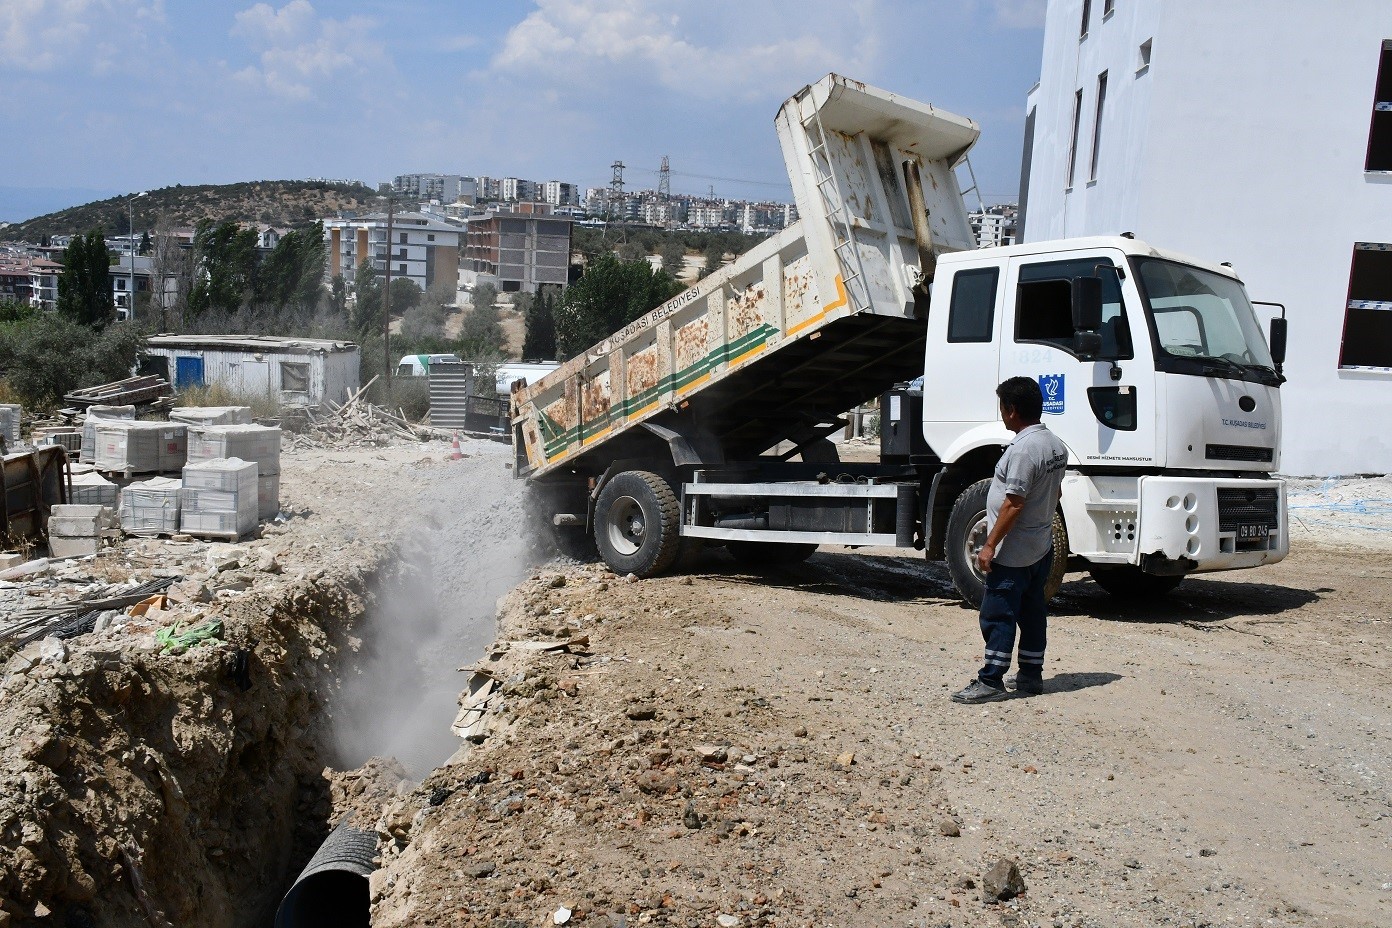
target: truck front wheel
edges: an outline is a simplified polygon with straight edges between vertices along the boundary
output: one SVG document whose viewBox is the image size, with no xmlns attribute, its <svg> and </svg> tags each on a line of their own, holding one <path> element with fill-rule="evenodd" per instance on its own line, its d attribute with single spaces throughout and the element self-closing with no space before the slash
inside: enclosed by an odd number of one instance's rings
<svg viewBox="0 0 1392 928">
<path fill-rule="evenodd" d="M 946 531 L 945 548 L 947 565 L 954 585 L 961 596 L 974 607 L 979 607 L 984 594 L 985 580 L 977 565 L 976 557 L 988 536 L 987 497 L 992 480 L 984 479 L 971 485 L 958 497 L 950 516 Z M 1046 601 L 1052 599 L 1058 591 L 1066 573 L 1069 545 L 1066 527 L 1061 514 L 1056 511 L 1052 526 L 1053 559 L 1045 587 Z"/>
<path fill-rule="evenodd" d="M 1092 567 L 1089 572 L 1092 579 L 1110 594 L 1118 598 L 1131 600 L 1146 599 L 1164 596 L 1176 588 L 1184 580 L 1184 575 L 1170 576 L 1162 576 L 1144 573 L 1139 567 L 1129 565 L 1118 567 Z"/>
<path fill-rule="evenodd" d="M 595 538 L 602 560 L 617 573 L 649 577 L 660 573 L 672 565 L 679 552 L 679 503 L 669 484 L 657 474 L 644 471 L 626 471 L 615 476 L 604 487 L 597 502 L 594 520 Z"/>
</svg>

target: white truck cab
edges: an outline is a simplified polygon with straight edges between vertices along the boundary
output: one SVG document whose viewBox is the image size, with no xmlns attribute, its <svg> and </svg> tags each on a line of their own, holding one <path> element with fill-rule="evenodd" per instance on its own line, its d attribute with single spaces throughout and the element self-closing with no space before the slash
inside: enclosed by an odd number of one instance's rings
<svg viewBox="0 0 1392 928">
<path fill-rule="evenodd" d="M 979 455 L 994 458 L 1010 439 L 995 408 L 994 385 L 1012 376 L 1037 379 L 1044 397 L 1044 423 L 1068 446 L 1070 457 L 1061 506 L 1071 553 L 1102 581 L 1164 587 L 1178 580 L 1135 580 L 1137 574 L 1171 579 L 1192 572 L 1255 566 L 1283 559 L 1289 548 L 1282 481 L 1267 476 L 1279 467 L 1281 377 L 1244 289 L 1233 270 L 1118 236 L 1053 241 L 946 254 L 938 260 L 923 377 L 923 436 L 949 465 Z M 1074 315 L 1075 291 L 1085 279 L 1100 282 L 1101 320 L 1092 343 L 1081 347 Z"/>
</svg>

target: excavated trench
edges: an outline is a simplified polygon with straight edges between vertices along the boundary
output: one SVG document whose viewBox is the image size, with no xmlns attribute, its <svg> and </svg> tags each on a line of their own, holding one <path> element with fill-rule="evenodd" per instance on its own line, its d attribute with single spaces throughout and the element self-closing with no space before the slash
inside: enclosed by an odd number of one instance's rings
<svg viewBox="0 0 1392 928">
<path fill-rule="evenodd" d="M 229 611 L 223 642 L 171 659 L 151 650 L 76 644 L 64 665 L 43 668 L 0 696 L 0 729 L 14 736 L 0 758 L 0 836 L 15 857 L 0 869 L 0 928 L 55 923 L 79 928 L 136 925 L 223 928 L 367 924 L 367 880 L 375 847 L 373 807 L 363 801 L 350 813 L 334 790 L 335 775 L 377 757 L 396 757 L 401 772 L 419 780 L 461 744 L 449 731 L 463 679 L 456 668 L 475 659 L 493 638 L 495 601 L 524 576 L 528 553 L 519 533 L 515 488 L 474 480 L 469 506 L 439 505 L 399 542 L 355 546 L 356 558 L 282 587 L 274 596 L 248 596 Z"/>
</svg>

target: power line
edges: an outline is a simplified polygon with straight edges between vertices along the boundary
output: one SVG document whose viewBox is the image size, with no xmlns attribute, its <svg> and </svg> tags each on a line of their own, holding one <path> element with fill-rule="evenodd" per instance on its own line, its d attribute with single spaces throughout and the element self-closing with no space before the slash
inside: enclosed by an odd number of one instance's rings
<svg viewBox="0 0 1392 928">
<path fill-rule="evenodd" d="M 774 182 L 716 176 L 675 170 L 669 170 L 670 175 L 720 182 L 786 188 L 790 187 L 789 181 Z M 640 168 L 635 168 L 631 169 L 646 174 L 659 174 L 662 172 Z"/>
</svg>

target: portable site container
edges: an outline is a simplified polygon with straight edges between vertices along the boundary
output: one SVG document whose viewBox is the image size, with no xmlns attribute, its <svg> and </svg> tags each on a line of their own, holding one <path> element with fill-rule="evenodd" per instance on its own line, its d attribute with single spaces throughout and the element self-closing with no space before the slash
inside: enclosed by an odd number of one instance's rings
<svg viewBox="0 0 1392 928">
<path fill-rule="evenodd" d="M 322 339 L 268 337 L 247 335 L 205 336 L 162 334 L 148 338 L 146 358 L 140 372 L 162 375 L 180 391 L 193 386 L 221 386 L 240 399 L 265 398 L 287 405 L 320 405 L 343 402 L 359 388 L 360 350 L 356 344 Z"/>
</svg>

